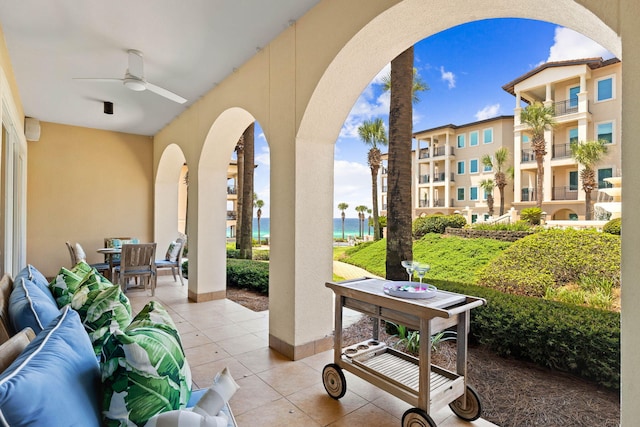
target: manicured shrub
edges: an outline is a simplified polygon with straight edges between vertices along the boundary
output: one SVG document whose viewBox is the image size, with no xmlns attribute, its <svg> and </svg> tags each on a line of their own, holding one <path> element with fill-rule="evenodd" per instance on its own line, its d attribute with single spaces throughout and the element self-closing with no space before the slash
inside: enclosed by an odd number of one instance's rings
<svg viewBox="0 0 640 427">
<path fill-rule="evenodd" d="M 227 248 L 226 251 L 226 257 L 229 259 L 238 259 L 240 255 L 240 250 L 233 248 Z"/>
<path fill-rule="evenodd" d="M 463 228 L 466 224 L 466 219 L 461 215 L 456 214 L 452 215 L 439 215 L 435 214 L 417 218 L 413 223 L 413 235 L 414 239 L 418 239 L 429 233 L 433 233 L 444 234 L 446 227 L 457 228 Z"/>
<path fill-rule="evenodd" d="M 248 289 L 263 293 L 268 295 L 269 283 L 269 264 L 264 262 L 259 261 L 235 259 L 227 259 L 227 286 L 231 287 Z"/>
<path fill-rule="evenodd" d="M 617 218 L 609 221 L 605 224 L 603 228 L 603 232 L 616 235 L 620 235 L 621 233 L 621 218 Z"/>
<path fill-rule="evenodd" d="M 252 256 L 253 260 L 264 261 L 269 261 L 270 257 L 270 251 L 268 250 L 253 250 L 252 252 Z"/>
<path fill-rule="evenodd" d="M 542 214 L 542 210 L 536 206 L 531 208 L 526 208 L 521 211 L 520 215 L 521 219 L 533 225 L 539 225 L 541 220 Z"/>
<path fill-rule="evenodd" d="M 466 226 L 476 230 L 501 231 L 534 231 L 537 229 L 531 225 L 528 221 L 520 220 L 513 223 L 500 223 L 492 224 L 480 223 L 476 223 Z"/>
<path fill-rule="evenodd" d="M 507 249 L 480 270 L 477 275 L 477 284 L 509 293 L 541 297 L 545 295 L 548 286 L 556 288 L 569 283 L 577 283 L 582 275 L 595 276 L 613 281 L 617 287 L 620 283 L 620 268 L 621 250 L 619 237 L 593 230 L 553 229 L 533 234 L 515 242 Z"/>
<path fill-rule="evenodd" d="M 481 287 L 434 280 L 430 281 L 440 289 L 485 298 L 488 304 L 471 310 L 471 338 L 501 355 L 530 361 L 542 366 L 574 374 L 612 389 L 620 389 L 620 317 L 618 313 L 523 296 L 505 294 L 501 292 Z"/>
</svg>

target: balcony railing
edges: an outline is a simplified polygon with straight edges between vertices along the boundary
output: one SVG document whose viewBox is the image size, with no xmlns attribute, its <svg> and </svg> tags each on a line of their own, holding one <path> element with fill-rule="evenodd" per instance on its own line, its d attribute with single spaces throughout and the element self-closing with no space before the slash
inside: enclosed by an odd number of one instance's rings
<svg viewBox="0 0 640 427">
<path fill-rule="evenodd" d="M 560 116 L 568 114 L 576 113 L 579 111 L 578 100 L 576 99 L 569 99 L 571 100 L 559 101 L 553 103 L 553 108 L 556 116 Z"/>
<path fill-rule="evenodd" d="M 553 187 L 552 200 L 578 200 L 578 194 L 577 187 L 564 186 L 562 187 Z"/>
<path fill-rule="evenodd" d="M 535 155 L 532 149 L 522 149 L 521 152 L 521 161 L 522 163 L 533 162 L 535 161 Z"/>
<path fill-rule="evenodd" d="M 447 155 L 446 154 L 446 148 L 448 148 L 443 146 L 441 147 L 436 147 L 434 150 L 434 157 Z M 449 147 L 449 154 L 452 155 L 454 154 L 454 147 Z"/>
<path fill-rule="evenodd" d="M 381 188 L 381 192 L 386 193 L 388 190 L 388 186 L 386 185 L 382 185 Z"/>
<path fill-rule="evenodd" d="M 434 174 L 433 178 L 433 182 L 440 182 L 445 181 L 446 174 L 443 172 L 444 173 L 440 173 Z"/>
<path fill-rule="evenodd" d="M 521 191 L 521 201 L 525 202 L 532 201 L 536 201 L 536 189 L 534 188 L 522 188 Z"/>
<path fill-rule="evenodd" d="M 554 144 L 552 147 L 552 159 L 566 158 L 571 157 L 571 151 L 570 144 Z"/>
<path fill-rule="evenodd" d="M 237 218 L 237 212 L 235 211 L 227 211 L 227 220 L 236 220 Z"/>
<path fill-rule="evenodd" d="M 381 174 L 383 175 L 387 175 L 388 173 L 388 168 L 384 167 L 381 167 Z"/>
<path fill-rule="evenodd" d="M 387 204 L 385 203 L 383 203 L 381 209 L 382 210 L 386 211 L 387 209 Z"/>
<path fill-rule="evenodd" d="M 419 207 L 423 208 L 428 207 L 429 207 L 429 200 L 426 200 L 422 199 L 424 200 L 419 200 Z"/>
<path fill-rule="evenodd" d="M 422 148 L 424 149 L 420 149 L 419 154 L 419 159 L 423 159 L 428 158 L 430 157 L 429 150 L 428 148 Z"/>
<path fill-rule="evenodd" d="M 426 174 L 424 175 L 420 175 L 419 178 L 419 183 L 422 184 L 429 183 L 430 181 L 430 175 Z"/>
<path fill-rule="evenodd" d="M 229 187 L 228 185 L 227 190 L 227 194 L 232 195 L 233 195 L 237 194 L 237 188 L 235 187 Z"/>
</svg>

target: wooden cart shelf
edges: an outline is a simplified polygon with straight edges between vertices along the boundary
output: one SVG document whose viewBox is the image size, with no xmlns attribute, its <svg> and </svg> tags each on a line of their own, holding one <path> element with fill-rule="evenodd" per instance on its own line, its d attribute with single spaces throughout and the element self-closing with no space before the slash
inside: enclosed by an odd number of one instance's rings
<svg viewBox="0 0 640 427">
<path fill-rule="evenodd" d="M 473 420 L 480 416 L 480 402 L 476 392 L 466 384 L 466 358 L 469 311 L 485 303 L 484 299 L 442 291 L 428 299 L 408 299 L 389 296 L 383 290 L 394 283 L 386 280 L 363 278 L 344 282 L 329 282 L 325 285 L 332 289 L 336 296 L 335 316 L 334 363 L 327 365 L 323 371 L 323 382 L 329 396 L 340 399 L 346 391 L 346 381 L 341 371 L 346 370 L 416 407 L 407 411 L 403 417 L 402 426 L 421 425 L 436 426 L 428 413 L 448 404 L 457 415 L 466 420 Z M 397 323 L 419 331 L 422 337 L 428 337 L 437 332 L 453 327 L 457 329 L 457 350 L 456 373 L 431 364 L 431 344 L 429 339 L 421 340 L 419 358 L 409 355 L 386 345 L 378 340 L 379 319 Z M 349 346 L 342 346 L 342 308 L 348 308 L 375 318 L 371 339 Z"/>
</svg>

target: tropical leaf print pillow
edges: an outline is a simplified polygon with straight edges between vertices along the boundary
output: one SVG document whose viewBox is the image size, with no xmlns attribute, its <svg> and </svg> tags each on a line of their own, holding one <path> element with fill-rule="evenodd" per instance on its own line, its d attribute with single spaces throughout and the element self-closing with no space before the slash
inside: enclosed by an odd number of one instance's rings
<svg viewBox="0 0 640 427">
<path fill-rule="evenodd" d="M 115 330 L 124 329 L 129 325 L 132 319 L 130 302 L 119 286 L 92 280 L 87 283 L 83 284 L 73 297 L 70 306 L 78 312 L 91 341 L 96 355 L 100 357 L 104 343 Z"/>
<path fill-rule="evenodd" d="M 104 386 L 103 409 L 103 418 L 106 426 L 142 426 L 153 416 L 163 412 L 185 408 L 191 393 L 191 375 L 178 332 L 171 318 L 161 304 L 151 300 L 125 330 L 117 329 L 106 341 L 103 347 L 103 360 L 101 364 L 102 378 Z"/>
<path fill-rule="evenodd" d="M 70 270 L 65 268 L 61 268 L 57 276 L 50 282 L 49 287 L 54 298 L 59 308 L 61 308 L 70 303 L 73 296 L 87 276 L 93 271 L 92 267 L 85 262 L 80 262 Z"/>
</svg>

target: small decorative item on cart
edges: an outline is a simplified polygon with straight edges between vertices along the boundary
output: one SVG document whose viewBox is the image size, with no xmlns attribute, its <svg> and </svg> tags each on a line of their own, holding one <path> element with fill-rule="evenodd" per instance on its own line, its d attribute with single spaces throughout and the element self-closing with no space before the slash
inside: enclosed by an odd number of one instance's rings
<svg viewBox="0 0 640 427">
<path fill-rule="evenodd" d="M 389 284 L 384 287 L 384 292 L 389 295 L 400 298 L 421 299 L 431 298 L 435 296 L 437 292 L 437 288 L 433 285 L 429 284 L 422 284 L 414 282 L 397 281 Z"/>
</svg>

